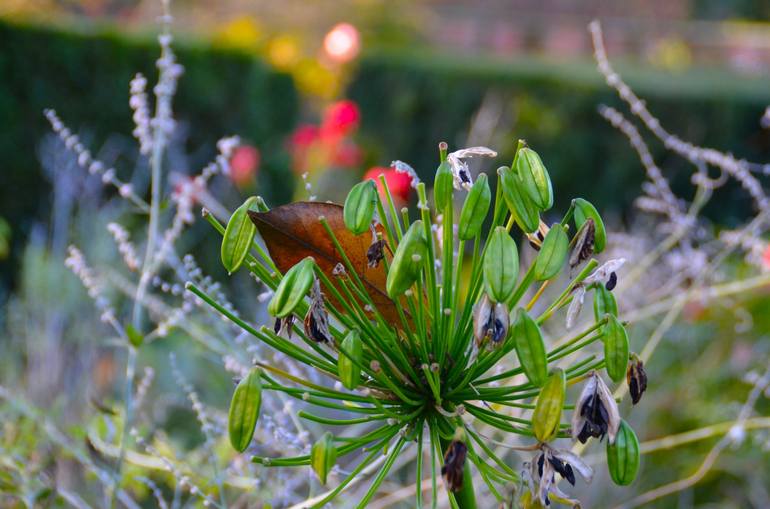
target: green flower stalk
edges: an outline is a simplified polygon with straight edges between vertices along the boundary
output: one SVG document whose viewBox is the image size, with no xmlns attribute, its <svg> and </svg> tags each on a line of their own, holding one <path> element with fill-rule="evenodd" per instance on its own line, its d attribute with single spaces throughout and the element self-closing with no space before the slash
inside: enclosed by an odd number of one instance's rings
<svg viewBox="0 0 770 509">
<path fill-rule="evenodd" d="M 437 504 L 440 476 L 453 508 L 477 507 L 472 477 L 479 475 L 489 492 L 503 503 L 516 486 L 528 488 L 518 502 L 527 506 L 569 500 L 557 487 L 560 478 L 574 484 L 573 468 L 590 480 L 590 470 L 575 455 L 552 446 L 556 438 L 603 438 L 610 426 L 612 464 L 621 462 L 615 438 L 617 408 L 598 371 L 605 367 L 611 381 L 625 380 L 629 343 L 607 283 L 623 261 L 601 266 L 592 257 L 594 248 L 603 248 L 607 236 L 597 211 L 583 199 L 574 200 L 560 222 L 548 228 L 539 215 L 554 204 L 550 179 L 540 156 L 521 142 L 512 166 L 500 168 L 494 201 L 485 173 L 473 181 L 464 157 L 496 157 L 496 153 L 480 146 L 448 154 L 442 142 L 434 192 L 437 205 L 431 209 L 424 183 L 416 184 L 419 202 L 413 217 L 405 209 L 397 213 L 385 179 L 380 177 L 385 197 L 378 196 L 372 183 L 357 184 L 343 206 L 325 203 L 299 202 L 268 210 L 261 200 L 250 199 L 224 227 L 208 214 L 207 219 L 225 238 L 221 253 L 228 271 L 243 266 L 275 292 L 268 307 L 276 325 L 252 326 L 192 283 L 188 289 L 254 337 L 307 368 L 324 374 L 331 384 L 319 385 L 262 362 L 249 377 L 260 376 L 259 391 L 277 391 L 304 402 L 298 417 L 321 424 L 367 427 L 357 435 L 338 437 L 327 430 L 308 454 L 289 457 L 254 456 L 252 460 L 267 467 L 312 467 L 323 484 L 336 461 L 345 461 L 346 473 L 313 507 L 322 507 L 377 461 L 379 467 L 357 505 L 364 508 L 393 468 L 396 459 L 406 448 L 417 447 L 415 507 L 423 507 L 422 476 L 432 477 L 432 505 Z M 594 322 L 573 336 L 546 342 L 541 327 L 568 307 L 568 321 L 575 322 L 586 292 L 597 291 Z M 536 453 L 523 469 L 500 458 L 480 430 L 519 435 L 518 449 Z M 233 399 L 241 409 L 234 444 L 240 451 L 251 434 L 244 424 L 258 427 L 253 410 L 241 396 Z M 553 286 L 569 260 L 569 272 L 578 272 L 552 302 L 540 302 L 548 285 Z M 520 268 L 517 229 L 522 231 L 537 254 L 530 266 Z M 585 384 L 576 410 L 568 402 L 567 387 Z M 251 220 L 268 250 L 252 241 L 245 223 Z M 631 463 L 617 478 L 626 485 L 636 472 Z M 462 210 L 455 223 L 454 204 L 458 194 L 464 195 Z M 229 232 L 247 232 L 234 241 Z M 484 221 L 492 222 L 486 234 L 481 231 Z M 581 429 L 570 429 L 569 416 Z M 502 362 L 507 368 L 491 372 Z M 431 460 L 422 462 L 425 449 Z M 515 417 L 507 409 L 519 409 Z M 530 289 L 534 296 L 523 300 Z"/>
</svg>

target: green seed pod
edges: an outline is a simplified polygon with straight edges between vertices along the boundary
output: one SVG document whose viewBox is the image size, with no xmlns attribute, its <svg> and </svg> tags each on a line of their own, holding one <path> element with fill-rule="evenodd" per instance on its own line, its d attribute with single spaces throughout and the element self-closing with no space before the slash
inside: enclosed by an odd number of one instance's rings
<svg viewBox="0 0 770 509">
<path fill-rule="evenodd" d="M 559 368 L 555 368 L 551 373 L 540 391 L 532 417 L 532 425 L 535 436 L 539 442 L 547 442 L 556 436 L 558 432 L 565 398 L 566 386 L 566 376 L 564 371 Z"/>
<path fill-rule="evenodd" d="M 625 378 L 626 374 L 629 356 L 629 342 L 626 330 L 614 315 L 607 315 L 608 321 L 604 328 L 604 351 L 606 370 L 609 377 L 615 382 L 619 382 Z"/>
<path fill-rule="evenodd" d="M 606 232 L 604 224 L 596 208 L 589 202 L 581 198 L 574 199 L 575 206 L 574 213 L 575 222 L 578 231 L 589 217 L 594 220 L 595 231 L 594 250 L 597 253 L 602 252 L 606 245 Z"/>
<path fill-rule="evenodd" d="M 500 167 L 498 171 L 500 185 L 502 186 L 503 196 L 510 212 L 516 222 L 523 231 L 527 233 L 532 233 L 537 230 L 539 223 L 539 211 L 537 207 L 530 199 L 524 189 L 521 181 L 514 171 L 507 167 Z"/>
<path fill-rule="evenodd" d="M 361 373 L 359 366 L 361 364 L 363 355 L 363 347 L 358 330 L 350 330 L 340 345 L 340 352 L 338 360 L 338 375 L 342 383 L 347 389 L 352 390 L 359 386 Z"/>
<path fill-rule="evenodd" d="M 505 228 L 501 226 L 494 230 L 486 246 L 483 263 L 483 276 L 488 295 L 494 302 L 503 303 L 509 299 L 515 290 L 519 269 L 518 250 L 515 242 Z"/>
<path fill-rule="evenodd" d="M 458 237 L 462 240 L 469 240 L 475 237 L 481 229 L 483 222 L 487 215 L 491 202 L 491 193 L 486 173 L 480 173 L 467 195 L 462 209 L 458 226 Z"/>
<path fill-rule="evenodd" d="M 632 483 L 636 476 L 640 465 L 640 452 L 638 439 L 633 430 L 625 421 L 622 420 L 614 443 L 607 442 L 606 453 L 608 468 L 612 480 L 618 485 L 624 486 Z"/>
<path fill-rule="evenodd" d="M 350 191 L 345 201 L 343 212 L 343 217 L 346 227 L 353 233 L 357 235 L 367 232 L 370 228 L 375 209 L 377 199 L 378 199 L 376 186 L 374 180 L 366 180 L 355 185 Z"/>
<path fill-rule="evenodd" d="M 221 250 L 221 260 L 224 267 L 230 275 L 240 267 L 248 253 L 253 241 L 256 231 L 256 226 L 249 218 L 247 212 L 253 206 L 257 203 L 258 197 L 250 197 L 233 213 L 228 222 L 222 239 Z"/>
<path fill-rule="evenodd" d="M 424 235 L 423 223 L 420 219 L 412 224 L 404 235 L 397 248 L 392 260 L 388 273 L 386 283 L 386 290 L 391 299 L 400 296 L 418 279 L 421 268 L 425 262 L 427 254 L 427 242 Z"/>
<path fill-rule="evenodd" d="M 601 285 L 595 285 L 594 290 L 594 299 L 593 304 L 595 317 L 597 321 L 601 320 L 605 315 L 609 314 L 614 316 L 618 316 L 618 309 L 616 299 L 611 291 L 607 290 L 605 286 L 600 284 Z"/>
<path fill-rule="evenodd" d="M 556 223 L 551 228 L 544 238 L 541 248 L 535 261 L 534 272 L 534 277 L 536 281 L 543 281 L 551 278 L 557 275 L 563 266 L 569 252 L 569 240 L 565 230 L 560 224 Z"/>
<path fill-rule="evenodd" d="M 239 452 L 245 451 L 251 442 L 259 414 L 261 403 L 261 386 L 260 379 L 261 371 L 256 367 L 244 378 L 237 385 L 232 398 L 229 410 L 228 423 L 229 440 L 233 448 Z"/>
<path fill-rule="evenodd" d="M 436 208 L 439 211 L 444 211 L 447 207 L 452 205 L 453 185 L 453 181 L 454 179 L 450 164 L 445 160 L 440 163 L 440 164 L 436 172 L 433 191 Z"/>
<path fill-rule="evenodd" d="M 327 475 L 334 465 L 337 457 L 337 452 L 333 442 L 333 436 L 330 432 L 326 432 L 311 448 L 311 466 L 322 484 L 326 485 Z"/>
<path fill-rule="evenodd" d="M 302 260 L 287 271 L 276 289 L 274 294 L 268 305 L 268 312 L 275 317 L 282 318 L 292 313 L 297 306 L 307 294 L 314 281 L 314 267 L 315 263 L 311 256 Z"/>
<path fill-rule="evenodd" d="M 521 366 L 529 381 L 534 385 L 538 387 L 542 387 L 546 381 L 548 374 L 548 365 L 544 342 L 541 332 L 537 324 L 522 307 L 517 312 L 517 316 L 513 331 L 513 335 L 516 350 Z"/>
<path fill-rule="evenodd" d="M 534 151 L 526 147 L 522 147 L 518 152 L 516 158 L 516 170 L 523 183 L 527 194 L 533 203 L 542 211 L 550 209 L 553 205 L 553 194 L 551 182 L 549 175 L 539 155 Z"/>
</svg>

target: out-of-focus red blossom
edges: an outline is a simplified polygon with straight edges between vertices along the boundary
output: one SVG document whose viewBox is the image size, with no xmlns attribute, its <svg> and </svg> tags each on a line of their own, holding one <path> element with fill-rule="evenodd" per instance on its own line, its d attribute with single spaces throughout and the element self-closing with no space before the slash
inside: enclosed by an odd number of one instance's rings
<svg viewBox="0 0 770 509">
<path fill-rule="evenodd" d="M 341 100 L 330 105 L 325 109 L 321 128 L 322 136 L 331 137 L 342 137 L 350 134 L 357 128 L 360 120 L 360 111 L 356 103 L 350 100 Z"/>
<path fill-rule="evenodd" d="M 233 153 L 230 160 L 230 177 L 236 185 L 241 186 L 245 185 L 253 181 L 259 166 L 260 160 L 260 154 L 257 148 L 249 145 L 241 145 L 236 148 Z"/>
<path fill-rule="evenodd" d="M 768 244 L 765 249 L 762 256 L 762 260 L 765 268 L 766 269 L 770 270 L 770 244 Z"/>
<path fill-rule="evenodd" d="M 344 167 L 354 167 L 360 165 L 362 158 L 362 151 L 356 144 L 349 142 L 343 142 L 336 147 L 336 149 L 332 155 L 332 165 Z"/>
<path fill-rule="evenodd" d="M 292 134 L 290 140 L 291 148 L 295 150 L 298 149 L 306 149 L 316 141 L 319 137 L 319 130 L 318 126 L 310 124 L 300 124 Z"/>
<path fill-rule="evenodd" d="M 405 173 L 397 172 L 393 167 L 373 167 L 365 173 L 363 180 L 374 180 L 381 195 L 384 195 L 384 190 L 378 178 L 380 174 L 384 175 L 387 184 L 393 197 L 405 202 L 408 200 L 411 187 L 411 177 Z"/>
</svg>

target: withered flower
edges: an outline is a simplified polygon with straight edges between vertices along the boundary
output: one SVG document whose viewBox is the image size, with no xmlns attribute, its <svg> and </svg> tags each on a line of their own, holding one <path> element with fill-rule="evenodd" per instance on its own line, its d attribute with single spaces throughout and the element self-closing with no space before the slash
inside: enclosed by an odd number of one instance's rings
<svg viewBox="0 0 770 509">
<path fill-rule="evenodd" d="M 569 263 L 571 270 L 590 258 L 594 251 L 595 235 L 595 224 L 592 218 L 588 218 L 578 232 L 570 254 Z"/>
<path fill-rule="evenodd" d="M 290 314 L 283 318 L 276 318 L 274 326 L 274 330 L 275 334 L 288 339 L 291 339 L 293 331 L 293 326 L 295 318 L 293 314 Z"/>
<path fill-rule="evenodd" d="M 384 251 L 386 247 L 388 247 L 386 240 L 382 239 L 378 239 L 373 241 L 367 251 L 367 262 L 368 267 L 373 268 L 377 267 L 384 257 Z"/>
<path fill-rule="evenodd" d="M 567 311 L 566 320 L 566 328 L 570 330 L 575 323 L 579 314 L 582 309 L 586 292 L 586 288 L 582 284 L 577 286 L 573 290 L 573 296 Z"/>
<path fill-rule="evenodd" d="M 509 324 L 509 313 L 506 305 L 502 303 L 493 303 L 491 299 L 485 294 L 483 298 L 476 306 L 474 310 L 474 336 L 476 340 L 476 345 L 480 347 L 488 340 L 490 340 L 490 346 L 495 347 L 499 345 L 504 341 L 508 334 Z"/>
<path fill-rule="evenodd" d="M 311 304 L 305 317 L 304 322 L 304 327 L 306 335 L 315 342 L 324 343 L 330 342 L 331 335 L 328 326 L 328 315 L 325 308 L 323 296 L 318 279 L 314 281 L 311 293 Z"/>
<path fill-rule="evenodd" d="M 621 420 L 617 404 L 609 389 L 597 372 L 593 370 L 579 397 L 572 416 L 572 438 L 585 444 L 589 437 L 595 437 L 601 440 L 606 433 L 610 443 L 614 443 Z"/>
<path fill-rule="evenodd" d="M 626 378 L 633 404 L 636 405 L 640 400 L 647 387 L 647 376 L 641 359 L 636 354 L 632 354 L 627 371 Z"/>
<path fill-rule="evenodd" d="M 552 496 L 557 502 L 570 504 L 574 507 L 579 507 L 580 503 L 577 499 L 571 498 L 558 488 L 557 473 L 564 479 L 574 486 L 576 481 L 575 472 L 577 471 L 587 482 L 591 482 L 593 474 L 592 468 L 576 455 L 568 450 L 556 450 L 546 444 L 542 444 L 539 453 L 530 464 L 526 462 L 522 477 L 528 482 L 531 496 L 544 506 L 550 506 Z"/>
<path fill-rule="evenodd" d="M 615 286 L 617 282 L 617 276 L 616 272 L 625 264 L 625 258 L 618 258 L 616 259 L 611 259 L 600 266 L 584 279 L 583 284 L 587 286 L 595 283 L 598 284 L 603 284 L 608 290 L 612 290 Z"/>
<path fill-rule="evenodd" d="M 462 440 L 454 439 L 450 444 L 445 454 L 444 460 L 444 464 L 441 469 L 441 473 L 444 479 L 447 489 L 451 492 L 457 492 L 463 487 L 464 466 L 467 454 L 467 447 Z"/>
</svg>

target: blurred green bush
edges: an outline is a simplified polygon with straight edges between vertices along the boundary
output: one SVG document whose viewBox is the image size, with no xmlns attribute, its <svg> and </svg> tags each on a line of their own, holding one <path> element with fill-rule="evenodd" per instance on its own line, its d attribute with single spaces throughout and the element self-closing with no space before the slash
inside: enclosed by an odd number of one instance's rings
<svg viewBox="0 0 770 509">
<path fill-rule="evenodd" d="M 590 61 L 550 61 L 536 57 L 516 57 L 506 60 L 436 54 L 417 51 L 404 52 L 388 51 L 365 56 L 349 89 L 349 96 L 361 105 L 363 121 L 362 132 L 380 153 L 379 164 L 398 158 L 413 165 L 424 180 L 432 181 L 437 155 L 423 149 L 444 140 L 457 149 L 468 144 L 488 145 L 500 152 L 502 162 L 511 160 L 517 136 L 524 138 L 542 155 L 557 189 L 570 189 L 570 196 L 590 196 L 600 210 L 623 213 L 638 194 L 643 172 L 637 156 L 624 137 L 596 113 L 601 102 L 627 111 Z M 616 67 L 636 92 L 646 99 L 651 110 L 674 133 L 694 143 L 712 147 L 762 162 L 770 160 L 770 132 L 761 128 L 758 122 L 770 100 L 770 89 L 762 77 L 734 76 L 723 69 L 704 69 L 673 73 L 619 63 Z M 673 170 L 675 189 L 689 189 L 690 166 L 664 150 L 661 143 L 650 143 L 658 165 Z M 751 210 L 738 191 L 734 201 L 718 203 L 721 224 L 732 224 Z M 488 106 L 486 117 L 469 141 L 467 136 L 475 114 L 485 101 Z M 482 125 L 491 118 L 496 124 L 490 127 Z"/>
<path fill-rule="evenodd" d="M 0 146 L 2 184 L 0 188 L 0 216 L 9 222 L 13 231 L 13 254 L 0 273 L 0 277 L 7 285 L 14 274 L 30 226 L 49 216 L 49 182 L 44 179 L 36 153 L 40 140 L 50 129 L 42 113 L 44 108 L 55 108 L 73 131 L 85 134 L 90 149 L 97 151 L 109 136 L 119 133 L 128 138 L 133 128 L 128 100 L 129 82 L 136 72 L 143 72 L 152 83 L 156 75 L 155 63 L 159 50 L 155 38 L 125 37 L 113 31 L 101 30 L 88 33 L 0 21 L 0 124 L 2 131 Z M 197 155 L 189 164 L 202 165 L 215 155 L 215 143 L 223 135 L 236 134 L 262 150 L 259 184 L 263 195 L 285 202 L 291 195 L 288 161 L 283 149 L 283 139 L 296 123 L 298 112 L 298 98 L 292 79 L 247 54 L 183 42 L 177 45 L 178 60 L 186 67 L 174 101 L 177 120 L 189 126 L 184 142 L 189 153 Z M 120 155 L 127 158 L 123 169 L 128 175 L 134 164 L 132 153 Z"/>
</svg>

